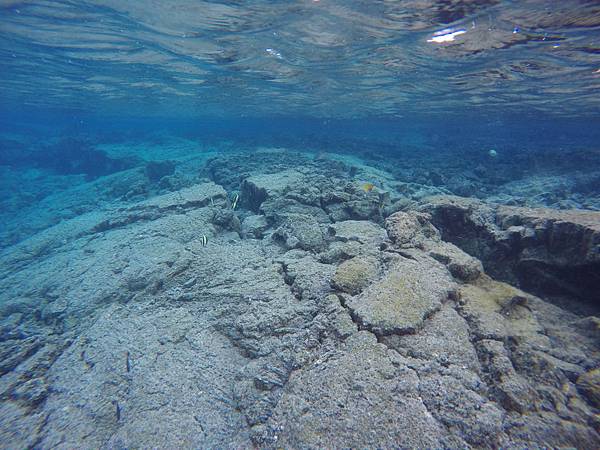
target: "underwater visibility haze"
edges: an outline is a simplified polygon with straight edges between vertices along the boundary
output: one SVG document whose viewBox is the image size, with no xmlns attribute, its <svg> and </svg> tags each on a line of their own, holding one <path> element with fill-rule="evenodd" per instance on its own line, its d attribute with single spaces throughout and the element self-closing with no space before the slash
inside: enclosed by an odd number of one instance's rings
<svg viewBox="0 0 600 450">
<path fill-rule="evenodd" d="M 282 1 L 118 0 L 0 0 L 0 449 L 149 448 L 600 448 L 600 2 L 591 0 L 298 0 Z"/>
</svg>

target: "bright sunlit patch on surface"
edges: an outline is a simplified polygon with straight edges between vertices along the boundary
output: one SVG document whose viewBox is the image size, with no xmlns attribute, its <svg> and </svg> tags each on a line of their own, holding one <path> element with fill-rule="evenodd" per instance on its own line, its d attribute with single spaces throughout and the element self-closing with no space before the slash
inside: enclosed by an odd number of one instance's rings
<svg viewBox="0 0 600 450">
<path fill-rule="evenodd" d="M 279 59 L 282 59 L 282 57 L 281 53 L 271 48 L 266 48 L 265 51 L 270 55 L 275 57 Z"/>
<path fill-rule="evenodd" d="M 450 29 L 445 29 L 434 33 L 433 37 L 427 40 L 427 42 L 440 43 L 450 42 L 454 41 L 455 37 L 460 35 L 466 33 L 466 29 L 460 29 L 456 30 Z"/>
</svg>

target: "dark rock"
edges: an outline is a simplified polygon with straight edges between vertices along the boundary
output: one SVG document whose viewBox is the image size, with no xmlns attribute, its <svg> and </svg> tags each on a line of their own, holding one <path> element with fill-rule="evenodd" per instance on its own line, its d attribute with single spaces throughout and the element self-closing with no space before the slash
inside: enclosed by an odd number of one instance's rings
<svg viewBox="0 0 600 450">
<path fill-rule="evenodd" d="M 92 179 L 134 167 L 139 161 L 133 158 L 113 158 L 109 156 L 103 151 L 97 149 L 89 142 L 85 140 L 74 138 L 65 138 L 55 144 L 48 146 L 36 153 L 32 165 L 48 169 L 60 174 L 86 174 L 88 178 Z"/>
<path fill-rule="evenodd" d="M 477 200 L 446 196 L 430 198 L 421 208 L 431 214 L 433 223 L 441 230 L 443 238 L 457 245 L 471 255 L 481 260 L 487 272 L 497 278 L 514 283 L 531 292 L 548 297 L 574 297 L 587 304 L 593 311 L 599 308 L 597 294 L 600 290 L 600 212 L 572 210 L 568 211 L 487 205 Z"/>
<path fill-rule="evenodd" d="M 175 163 L 172 161 L 148 161 L 145 166 L 145 173 L 150 182 L 154 183 L 160 181 L 163 177 L 168 176 L 173 174 L 175 170 Z"/>
<path fill-rule="evenodd" d="M 577 387 L 585 396 L 592 405 L 597 408 L 600 408 L 600 368 L 592 370 L 581 375 L 577 380 Z"/>
</svg>

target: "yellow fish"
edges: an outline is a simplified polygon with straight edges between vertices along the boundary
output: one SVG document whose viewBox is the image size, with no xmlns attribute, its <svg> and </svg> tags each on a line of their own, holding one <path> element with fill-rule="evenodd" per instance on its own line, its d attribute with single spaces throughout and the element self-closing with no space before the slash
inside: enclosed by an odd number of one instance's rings
<svg viewBox="0 0 600 450">
<path fill-rule="evenodd" d="M 372 183 L 366 183 L 362 185 L 362 188 L 365 192 L 370 193 L 375 187 L 376 186 Z"/>
</svg>

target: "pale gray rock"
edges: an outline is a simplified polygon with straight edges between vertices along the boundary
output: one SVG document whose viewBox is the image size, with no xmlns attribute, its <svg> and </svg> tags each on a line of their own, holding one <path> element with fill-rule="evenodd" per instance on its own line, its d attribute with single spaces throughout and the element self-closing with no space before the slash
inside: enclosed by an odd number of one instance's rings
<svg viewBox="0 0 600 450">
<path fill-rule="evenodd" d="M 289 169 L 280 172 L 269 174 L 261 174 L 249 177 L 244 180 L 241 187 L 241 199 L 242 203 L 252 210 L 258 212 L 263 202 L 269 199 L 280 197 L 291 190 L 298 188 L 304 179 L 304 175 L 298 171 L 293 169 Z"/>
<path fill-rule="evenodd" d="M 470 330 L 466 321 L 455 311 L 450 302 L 443 305 L 439 311 L 426 320 L 420 333 L 400 336 L 392 335 L 383 337 L 383 342 L 405 356 L 430 361 L 435 361 L 444 366 L 453 365 L 479 373 L 481 369 L 476 351 L 470 339 Z"/>
<path fill-rule="evenodd" d="M 426 242 L 440 240 L 440 233 L 430 222 L 431 217 L 426 214 L 414 212 L 404 212 L 400 211 L 395 213 L 388 218 L 385 223 L 386 229 L 389 237 L 393 243 L 400 247 L 412 247 L 423 248 Z"/>
<path fill-rule="evenodd" d="M 274 447 L 352 447 L 359 448 L 370 447 L 375 441 L 381 448 L 396 447 L 442 447 L 447 432 L 433 418 L 421 400 L 418 389 L 419 379 L 415 372 L 407 367 L 400 357 L 391 355 L 385 346 L 377 343 L 373 335 L 363 331 L 349 337 L 342 348 L 330 355 L 324 355 L 305 368 L 293 374 L 269 422 L 269 436 Z"/>
<path fill-rule="evenodd" d="M 323 248 L 325 244 L 325 240 L 319 224 L 312 216 L 304 214 L 289 214 L 283 224 L 277 229 L 273 235 L 274 239 L 279 240 L 284 244 L 287 249 L 291 249 L 298 248 L 309 251 L 317 251 Z"/>
<path fill-rule="evenodd" d="M 0 253 L 0 448 L 234 447 L 238 448 L 377 447 L 480 448 L 599 447 L 596 384 L 600 363 L 597 319 L 579 316 L 483 274 L 476 260 L 441 238 L 453 240 L 462 229 L 468 247 L 485 254 L 487 242 L 510 252 L 529 248 L 519 258 L 551 262 L 553 267 L 575 267 L 575 253 L 581 252 L 584 267 L 593 267 L 594 217 L 506 210 L 472 201 L 449 207 L 447 198 L 426 211 L 410 212 L 411 202 L 402 203 L 403 213 L 388 221 L 387 230 L 376 224 L 389 210 L 373 203 L 355 180 L 340 165 L 308 161 L 303 155 L 280 150 L 222 156 L 205 174 L 235 192 L 244 178 L 255 182 L 257 196 L 243 190 L 238 209 L 232 210 L 224 188 L 214 183 L 198 183 L 199 163 L 188 162 L 190 179 L 181 181 L 182 190 L 152 197 L 142 171 L 121 173 L 90 185 L 96 192 L 80 189 L 81 209 L 71 191 L 70 211 L 61 216 L 52 211 L 35 226 L 62 216 L 65 220 Z M 283 232 L 279 244 L 262 230 L 252 239 L 239 239 L 236 217 L 247 217 L 254 201 L 260 218 Z M 356 283 L 344 283 L 336 275 L 364 260 Z M 417 176 L 444 183 L 431 169 Z M 332 218 L 355 218 L 368 213 L 368 219 L 330 223 Z M 300 215 L 302 226 L 294 227 L 287 221 Z M 93 201 L 120 198 L 119 202 L 99 205 Z"/>
<path fill-rule="evenodd" d="M 363 244 L 368 244 L 373 247 L 380 245 L 386 238 L 385 230 L 378 225 L 370 221 L 348 220 L 347 221 L 337 222 L 329 225 L 328 232 L 332 238 L 332 239 L 344 242 L 353 241 Z"/>
<path fill-rule="evenodd" d="M 437 242 L 427 243 L 426 248 L 429 255 L 446 266 L 452 275 L 457 279 L 463 281 L 471 281 L 477 279 L 484 271 L 481 261 L 463 251 L 455 245 L 442 241 Z"/>
<path fill-rule="evenodd" d="M 264 232 L 268 229 L 269 225 L 264 215 L 252 215 L 245 218 L 242 222 L 241 226 L 242 236 L 247 238 L 251 238 L 262 239 Z"/>
</svg>

